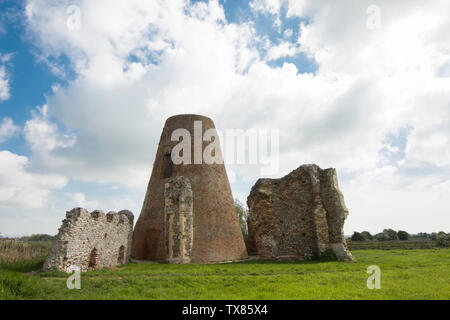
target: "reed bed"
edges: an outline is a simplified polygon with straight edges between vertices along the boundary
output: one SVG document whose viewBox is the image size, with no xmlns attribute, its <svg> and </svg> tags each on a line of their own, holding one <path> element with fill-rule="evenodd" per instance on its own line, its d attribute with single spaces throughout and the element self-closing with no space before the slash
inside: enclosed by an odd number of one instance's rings
<svg viewBox="0 0 450 320">
<path fill-rule="evenodd" d="M 53 242 L 49 241 L 30 241 L 8 240 L 0 240 L 0 262 L 6 263 L 33 260 L 37 258 L 41 258 L 47 255 Z"/>
</svg>

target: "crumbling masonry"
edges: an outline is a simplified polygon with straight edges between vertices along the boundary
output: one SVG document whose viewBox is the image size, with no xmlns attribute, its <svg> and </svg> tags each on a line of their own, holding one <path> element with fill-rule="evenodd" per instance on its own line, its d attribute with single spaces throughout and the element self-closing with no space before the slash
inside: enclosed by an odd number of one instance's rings
<svg viewBox="0 0 450 320">
<path fill-rule="evenodd" d="M 167 261 L 171 263 L 187 263 L 191 262 L 192 251 L 193 247 L 193 200 L 192 189 L 189 180 L 184 177 L 174 177 L 166 180 L 165 187 L 165 232 L 164 230 L 166 245 Z"/>
<path fill-rule="evenodd" d="M 343 232 L 344 222 L 348 214 L 341 191 L 338 186 L 336 170 L 332 169 L 323 170 L 316 165 L 303 165 L 281 179 L 259 179 L 253 187 L 247 201 L 249 209 L 248 225 L 249 233 L 247 244 L 248 254 L 256 254 L 262 258 L 284 258 L 306 260 L 317 258 L 328 249 L 332 250 L 338 259 L 354 260 L 348 249 Z"/>
<path fill-rule="evenodd" d="M 58 233 L 57 238 L 44 264 L 43 269 L 46 270 L 55 269 L 63 271 L 67 271 L 67 267 L 74 266 L 79 267 L 81 271 L 95 270 L 107 267 L 113 267 L 128 262 L 131 250 L 131 241 L 134 215 L 129 211 L 125 210 L 118 212 L 110 212 L 106 215 L 101 211 L 97 210 L 90 213 L 85 209 L 81 208 L 75 208 L 66 213 L 66 219 L 64 219 Z"/>
<path fill-rule="evenodd" d="M 66 214 L 56 240 L 44 265 L 44 270 L 55 269 L 66 271 L 71 266 L 79 267 L 83 271 L 112 267 L 126 263 L 130 257 L 172 263 L 207 263 L 242 260 L 248 257 L 247 253 L 268 259 L 294 259 L 309 260 L 319 257 L 329 249 L 339 259 L 353 260 L 352 256 L 347 247 L 343 232 L 343 226 L 348 213 L 342 194 L 338 186 L 336 169 L 323 170 L 315 165 L 303 165 L 281 179 L 259 179 L 252 189 L 247 201 L 249 209 L 247 242 L 244 242 L 221 152 L 219 139 L 212 120 L 202 115 L 176 115 L 168 118 L 163 129 L 141 212 L 133 233 L 133 215 L 130 211 L 111 212 L 105 215 L 102 211 L 90 212 L 81 208 L 75 208 Z M 196 163 L 196 153 L 203 155 L 210 146 L 211 134 L 217 147 L 213 153 L 217 161 L 210 164 L 203 161 Z M 181 154 L 188 159 L 187 163 L 174 163 L 172 154 L 180 145 L 184 146 Z M 184 131 L 183 141 L 173 139 L 173 133 L 180 129 Z"/>
</svg>

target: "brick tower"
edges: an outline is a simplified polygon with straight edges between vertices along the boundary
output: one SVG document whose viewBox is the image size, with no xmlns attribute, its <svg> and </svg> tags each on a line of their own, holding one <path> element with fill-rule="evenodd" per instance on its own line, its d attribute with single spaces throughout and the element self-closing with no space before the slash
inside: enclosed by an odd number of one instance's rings
<svg viewBox="0 0 450 320">
<path fill-rule="evenodd" d="M 215 159 L 222 159 L 219 141 L 210 136 L 217 135 L 213 121 L 205 116 L 187 114 L 174 116 L 167 119 L 163 129 L 141 213 L 135 227 L 132 244 L 132 253 L 133 258 L 182 263 L 187 262 L 201 263 L 247 259 L 247 253 L 237 216 L 229 183 L 223 161 L 217 161 L 210 165 L 202 157 L 204 151 L 213 141 L 217 143 L 219 152 L 212 153 Z M 174 146 L 178 152 L 181 141 L 187 149 L 180 153 L 185 158 L 190 155 L 190 160 L 180 164 L 174 163 L 172 153 Z M 186 140 L 173 132 L 178 129 L 191 137 Z"/>
</svg>

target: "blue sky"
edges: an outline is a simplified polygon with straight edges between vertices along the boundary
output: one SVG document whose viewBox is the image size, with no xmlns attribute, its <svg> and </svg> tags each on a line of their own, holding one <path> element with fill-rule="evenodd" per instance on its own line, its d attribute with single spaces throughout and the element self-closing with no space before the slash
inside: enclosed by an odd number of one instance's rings
<svg viewBox="0 0 450 320">
<path fill-rule="evenodd" d="M 364 230 L 375 232 L 388 227 L 412 232 L 433 231 L 450 224 L 448 210 L 444 204 L 450 200 L 450 133 L 449 73 L 448 22 L 439 3 L 425 7 L 419 2 L 360 1 L 356 6 L 350 0 L 338 4 L 327 1 L 264 0 L 174 1 L 169 2 L 143 1 L 55 1 L 50 4 L 43 0 L 4 1 L 0 3 L 0 207 L 0 232 L 9 236 L 42 232 L 55 234 L 65 212 L 76 205 L 105 211 L 127 209 L 139 214 L 164 119 L 176 113 L 200 113 L 212 117 L 218 129 L 276 129 L 280 131 L 279 169 L 272 177 L 281 177 L 304 163 L 316 163 L 323 167 L 335 167 L 350 211 L 345 231 Z M 260 166 L 226 165 L 234 196 L 244 202 L 252 186 L 261 175 Z M 74 17 L 66 11 L 71 4 L 80 9 L 80 28 L 70 28 L 68 20 Z M 380 17 L 374 17 L 366 10 L 373 4 L 379 7 Z"/>
</svg>

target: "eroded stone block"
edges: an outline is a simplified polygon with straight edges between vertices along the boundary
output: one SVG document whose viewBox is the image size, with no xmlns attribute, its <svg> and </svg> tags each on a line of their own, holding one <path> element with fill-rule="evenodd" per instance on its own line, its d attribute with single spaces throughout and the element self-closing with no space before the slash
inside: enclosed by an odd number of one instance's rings
<svg viewBox="0 0 450 320">
<path fill-rule="evenodd" d="M 193 202 L 193 198 L 191 184 L 187 178 L 181 176 L 167 179 L 165 183 L 165 237 L 167 257 L 167 261 L 171 263 L 187 263 L 191 262 L 193 243 L 193 225 L 194 221 Z"/>
<path fill-rule="evenodd" d="M 339 259 L 353 260 L 352 254 L 348 251 L 343 232 L 344 222 L 348 214 L 342 194 L 338 187 L 336 169 L 323 170 L 316 165 L 303 165 L 286 176 L 280 179 L 259 179 L 252 189 L 247 201 L 249 212 L 248 224 L 249 232 L 249 238 L 247 242 L 249 246 L 249 252 L 255 253 L 264 258 L 290 258 L 308 260 L 318 257 L 328 249 L 332 250 Z"/>
</svg>

